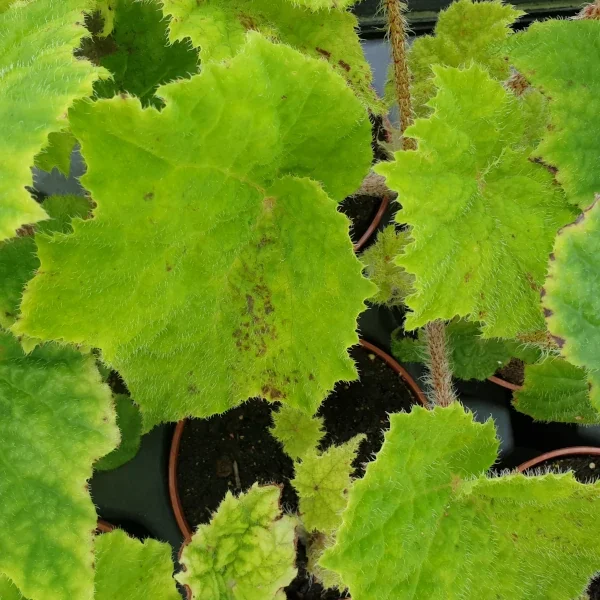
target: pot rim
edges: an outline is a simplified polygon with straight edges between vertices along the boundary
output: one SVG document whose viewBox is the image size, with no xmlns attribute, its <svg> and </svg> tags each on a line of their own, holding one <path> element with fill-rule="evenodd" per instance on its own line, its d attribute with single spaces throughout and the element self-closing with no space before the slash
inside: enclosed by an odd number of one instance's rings
<svg viewBox="0 0 600 600">
<path fill-rule="evenodd" d="M 523 463 L 517 467 L 518 472 L 521 473 L 546 461 L 563 456 L 591 455 L 600 456 L 600 447 L 588 446 L 575 446 L 559 449 L 544 453 L 537 457 Z"/>
<path fill-rule="evenodd" d="M 355 245 L 354 243 L 354 251 L 359 252 L 365 245 L 377 229 L 390 203 L 390 199 L 387 194 L 382 197 L 379 208 L 371 223 L 363 235 Z"/>
<path fill-rule="evenodd" d="M 176 425 L 172 440 L 169 454 L 168 471 L 168 481 L 170 502 L 178 527 L 184 538 L 184 545 L 188 543 L 191 539 L 193 532 L 187 521 L 184 514 L 177 484 L 177 475 L 180 445 L 187 419 L 179 421 Z M 364 348 L 374 353 L 381 359 L 401 377 L 414 395 L 419 403 L 425 407 L 429 404 L 426 397 L 410 374 L 391 356 L 376 346 L 360 338 L 359 344 Z"/>
</svg>

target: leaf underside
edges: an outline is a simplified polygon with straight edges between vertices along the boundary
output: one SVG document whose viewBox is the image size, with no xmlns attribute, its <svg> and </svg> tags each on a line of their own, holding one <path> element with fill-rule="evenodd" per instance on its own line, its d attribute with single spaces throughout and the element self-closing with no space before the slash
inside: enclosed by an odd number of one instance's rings
<svg viewBox="0 0 600 600">
<path fill-rule="evenodd" d="M 281 489 L 276 486 L 259 487 L 256 483 L 250 490 L 236 498 L 229 491 L 209 524 L 199 526 L 192 539 L 182 552 L 181 562 L 186 568 L 175 577 L 181 584 L 190 586 L 194 600 L 280 600 L 286 597 L 281 590 L 290 583 L 297 573 L 295 566 L 295 520 L 288 516 L 282 516 L 279 504 Z"/>
<path fill-rule="evenodd" d="M 419 150 L 396 152 L 395 162 L 378 164 L 374 170 L 387 177 L 387 185 L 399 193 L 403 207 L 396 219 L 411 226 L 411 241 L 396 262 L 415 276 L 414 293 L 406 297 L 406 305 L 414 311 L 406 318 L 406 329 L 414 329 L 436 319 L 449 320 L 458 316 L 481 322 L 483 337 L 513 338 L 520 332 L 537 331 L 544 328 L 539 295 L 556 230 L 572 217 L 562 195 L 546 168 L 530 161 L 525 114 L 519 101 L 477 65 L 464 69 L 434 67 L 437 95 L 429 102 L 435 113 L 429 118 L 417 120 L 406 134 L 418 140 Z"/>
<path fill-rule="evenodd" d="M 340 574 L 354 600 L 411 598 L 415 600 L 478 600 L 493 597 L 498 600 L 571 600 L 582 594 L 590 578 L 600 567 L 600 532 L 597 518 L 600 484 L 583 485 L 577 482 L 571 474 L 528 477 L 519 474 L 487 479 L 482 474 L 495 462 L 497 447 L 492 421 L 480 425 L 456 402 L 451 407 L 428 410 L 416 406 L 410 414 L 392 414 L 391 428 L 376 461 L 368 466 L 365 477 L 354 484 L 335 546 L 327 551 L 321 560 L 322 565 Z"/>
<path fill-rule="evenodd" d="M 591 405 L 586 371 L 569 363 L 561 358 L 551 358 L 539 364 L 526 366 L 524 384 L 522 389 L 514 394 L 514 405 L 517 410 L 530 416 L 539 421 L 576 423 L 581 424 L 600 424 L 600 412 Z"/>
<path fill-rule="evenodd" d="M 63 130 L 67 125 L 67 112 L 74 100 L 91 94 L 93 83 L 103 71 L 86 61 L 76 59 L 72 54 L 87 33 L 83 25 L 83 11 L 91 7 L 90 0 L 37 0 L 29 3 L 18 2 L 0 14 L 0 136 L 0 240 L 14 236 L 16 230 L 24 224 L 33 223 L 46 218 L 44 211 L 30 196 L 25 188 L 32 180 L 30 169 L 37 154 L 46 145 L 50 132 Z"/>
<path fill-rule="evenodd" d="M 558 170 L 556 177 L 565 190 L 569 201 L 583 209 L 590 205 L 596 193 L 600 193 L 600 81 L 600 20 L 550 20 L 545 22 L 532 24 L 527 31 L 514 36 L 510 43 L 510 57 L 512 62 L 531 82 L 550 98 L 551 125 L 536 152 L 547 164 L 555 166 Z"/>
<path fill-rule="evenodd" d="M 419 116 L 427 116 L 432 111 L 426 104 L 436 93 L 432 66 L 465 67 L 475 63 L 487 70 L 491 77 L 498 80 L 508 79 L 510 69 L 502 51 L 502 44 L 511 33 L 510 25 L 523 13 L 510 5 L 498 1 L 474 2 L 470 0 L 456 0 L 445 10 L 440 12 L 435 29 L 435 35 L 422 36 L 415 39 L 409 54 L 409 66 L 412 77 L 411 92 L 415 114 Z"/>
<path fill-rule="evenodd" d="M 0 573 L 7 574 L 29 600 L 93 599 L 92 541 L 97 517 L 87 486 L 95 460 L 111 451 L 119 443 L 110 390 L 101 381 L 93 359 L 70 348 L 46 345 L 25 356 L 16 339 L 6 332 L 0 332 L 0 493 Z"/>
<path fill-rule="evenodd" d="M 348 222 L 313 177 L 336 198 L 342 198 L 360 182 L 370 166 L 370 123 L 359 101 L 326 65 L 253 34 L 245 50 L 225 65 L 207 64 L 199 76 L 159 88 L 167 105 L 160 113 L 152 108 L 143 110 L 136 99 L 121 98 L 81 104 L 70 113 L 72 130 L 80 141 L 89 171 L 82 180 L 99 206 L 92 220 L 74 222 L 74 234 L 37 240 L 42 268 L 28 286 L 15 330 L 37 338 L 64 340 L 102 349 L 104 360 L 122 375 L 144 416 L 145 427 L 193 415 L 203 417 L 224 411 L 254 396 L 284 402 L 312 414 L 337 381 L 356 379 L 355 367 L 345 350 L 358 342 L 355 322 L 374 286 L 363 278 L 348 235 Z M 321 121 L 324 114 L 336 115 L 331 121 Z"/>
<path fill-rule="evenodd" d="M 97 536 L 95 541 L 96 559 L 96 593 L 94 600 L 177 600 L 181 599 L 172 576 L 174 568 L 169 545 L 147 538 L 143 543 L 129 537 L 122 531 L 117 530 Z"/>
<path fill-rule="evenodd" d="M 190 38 L 194 46 L 200 49 L 201 62 L 221 61 L 232 57 L 242 48 L 248 31 L 258 31 L 270 40 L 286 44 L 311 57 L 327 61 L 352 87 L 359 98 L 376 113 L 382 110 L 372 85 L 372 74 L 355 31 L 358 25 L 357 17 L 345 11 L 324 9 L 313 12 L 288 0 L 202 0 L 161 0 L 164 14 L 173 17 L 169 27 L 171 41 L 184 40 Z"/>
</svg>

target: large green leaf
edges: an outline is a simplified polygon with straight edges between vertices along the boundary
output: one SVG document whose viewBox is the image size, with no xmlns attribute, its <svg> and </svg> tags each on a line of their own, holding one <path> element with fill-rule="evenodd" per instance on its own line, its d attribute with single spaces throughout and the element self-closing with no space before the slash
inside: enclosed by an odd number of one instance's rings
<svg viewBox="0 0 600 600">
<path fill-rule="evenodd" d="M 575 366 L 560 358 L 550 358 L 538 364 L 526 366 L 524 385 L 522 389 L 514 394 L 514 405 L 516 409 L 540 421 L 576 423 L 583 424 L 600 424 L 600 413 L 590 402 L 589 387 L 585 370 Z"/>
<path fill-rule="evenodd" d="M 294 4 L 288 0 L 202 0 L 161 0 L 165 14 L 173 17 L 169 27 L 171 42 L 190 38 L 195 47 L 199 47 L 202 62 L 219 61 L 232 57 L 242 48 L 248 31 L 258 31 L 268 38 L 288 45 L 312 57 L 327 60 L 333 68 L 347 80 L 361 99 L 375 111 L 380 111 L 379 103 L 372 87 L 372 75 L 355 30 L 358 24 L 356 17 L 345 11 L 324 9 L 312 12 L 304 6 L 295 5 L 304 2 L 316 7 L 314 0 L 302 0 Z"/>
<path fill-rule="evenodd" d="M 545 284 L 543 302 L 549 330 L 554 335 L 564 357 L 573 364 L 591 371 L 590 380 L 590 396 L 593 405 L 600 411 L 600 401 L 599 378 L 597 374 L 600 370 L 600 283 L 598 277 L 600 271 L 600 193 L 595 202 L 570 225 L 562 229 L 556 239 L 554 250 L 551 258 L 548 277 Z"/>
<path fill-rule="evenodd" d="M 552 20 L 531 25 L 526 32 L 512 37 L 510 45 L 510 56 L 513 63 L 532 83 L 550 97 L 551 124 L 537 152 L 545 162 L 558 168 L 556 177 L 566 191 L 569 200 L 581 208 L 587 207 L 596 193 L 600 193 L 600 79 L 600 20 Z"/>
<path fill-rule="evenodd" d="M 111 72 L 113 78 L 98 81 L 93 88 L 99 97 L 109 98 L 118 93 L 127 92 L 138 97 L 144 106 L 151 104 L 159 106 L 160 102 L 154 95 L 159 85 L 181 78 L 186 78 L 198 71 L 198 53 L 188 43 L 180 42 L 169 44 L 167 37 L 168 19 L 165 19 L 156 0 L 112 0 L 113 30 L 108 39 L 95 38 L 93 43 L 86 49 L 91 58 L 95 58 L 97 62 Z"/>
<path fill-rule="evenodd" d="M 326 65 L 254 34 L 245 50 L 226 65 L 206 64 L 201 75 L 159 89 L 168 106 L 162 111 L 142 110 L 137 100 L 119 98 L 82 105 L 71 113 L 72 129 L 80 141 L 89 170 L 83 181 L 99 205 L 94 220 L 74 222 L 74 234 L 37 240 L 42 268 L 27 288 L 22 306 L 24 318 L 15 325 L 17 331 L 42 339 L 60 339 L 103 349 L 103 359 L 122 375 L 144 415 L 146 426 L 191 415 L 203 417 L 226 410 L 253 396 L 286 402 L 312 414 L 338 379 L 354 380 L 356 369 L 345 349 L 357 343 L 356 320 L 374 286 L 363 278 L 348 235 L 348 221 L 312 177 L 338 200 L 353 189 L 368 170 L 370 159 L 370 124 L 363 108 L 345 84 Z"/>
<path fill-rule="evenodd" d="M 117 530 L 97 536 L 95 541 L 96 553 L 96 591 L 95 600 L 180 600 L 181 596 L 178 592 L 172 575 L 174 568 L 171 555 L 172 549 L 168 544 L 149 539 L 143 542 L 130 538 L 122 531 Z"/>
<path fill-rule="evenodd" d="M 281 490 L 276 486 L 259 486 L 255 484 L 248 492 L 236 498 L 229 491 L 209 524 L 199 526 L 190 543 L 182 550 L 181 561 L 185 569 L 175 577 L 181 584 L 189 586 L 195 600 L 282 600 L 286 597 L 282 589 L 289 584 L 297 573 L 295 566 L 296 548 L 295 519 L 289 516 L 282 516 L 279 502 Z"/>
<path fill-rule="evenodd" d="M 387 177 L 387 185 L 400 194 L 403 210 L 398 213 L 396 220 L 410 224 L 412 241 L 396 261 L 415 277 L 414 292 L 406 298 L 406 303 L 413 311 L 406 319 L 407 329 L 414 329 L 436 319 L 448 320 L 460 316 L 481 322 L 484 337 L 515 337 L 517 333 L 543 329 L 539 293 L 556 230 L 571 217 L 562 195 L 545 168 L 529 160 L 529 150 L 524 140 L 527 128 L 525 114 L 519 101 L 481 68 L 475 65 L 464 70 L 434 67 L 437 95 L 429 103 L 436 112 L 428 119 L 420 119 L 405 133 L 419 142 L 418 151 L 398 151 L 395 162 L 378 164 L 374 170 Z"/>
<path fill-rule="evenodd" d="M 600 528 L 597 517 L 600 500 L 600 484 L 586 485 L 578 483 L 571 474 L 536 477 L 512 475 L 487 479 L 482 474 L 495 462 L 497 446 L 492 421 L 480 425 L 456 402 L 448 408 L 436 408 L 430 411 L 416 406 L 410 414 L 392 414 L 390 429 L 376 461 L 368 466 L 365 478 L 354 483 L 335 546 L 327 551 L 321 560 L 323 566 L 340 573 L 354 600 L 396 600 L 402 598 L 417 600 L 476 600 L 492 598 L 496 600 L 572 600 L 583 592 L 590 578 L 600 567 Z"/>
<path fill-rule="evenodd" d="M 67 110 L 74 100 L 91 94 L 93 82 L 103 72 L 86 61 L 78 60 L 72 55 L 86 33 L 82 11 L 91 7 L 91 0 L 36 0 L 28 3 L 18 2 L 0 14 L 0 141 L 0 240 L 12 237 L 21 225 L 46 219 L 44 211 L 31 197 L 25 188 L 32 180 L 30 169 L 38 152 L 46 145 L 49 133 L 64 129 L 67 124 Z"/>
<path fill-rule="evenodd" d="M 9 576 L 29 600 L 63 600 L 67 598 L 90 600 L 93 596 L 93 535 L 97 517 L 87 487 L 94 461 L 112 450 L 119 441 L 110 391 L 101 381 L 93 357 L 83 355 L 71 348 L 46 345 L 25 356 L 17 340 L 7 333 L 0 332 L 0 493 L 0 572 Z"/>
<path fill-rule="evenodd" d="M 292 481 L 292 485 L 297 490 L 299 498 L 299 510 L 302 522 L 307 532 L 334 533 L 342 522 L 341 514 L 346 506 L 349 492 L 352 483 L 351 476 L 353 469 L 352 463 L 356 458 L 359 446 L 366 436 L 358 435 L 340 446 L 333 446 L 321 453 L 314 449 L 302 456 L 301 462 L 295 464 L 295 477 Z"/>
<path fill-rule="evenodd" d="M 314 11 L 325 9 L 342 9 L 353 5 L 359 0 L 286 0 L 294 5 L 308 8 Z"/>
<path fill-rule="evenodd" d="M 0 600 L 23 600 L 23 597 L 19 591 L 13 583 L 6 577 L 0 574 Z"/>
<path fill-rule="evenodd" d="M 500 368 L 506 365 L 513 355 L 513 347 L 505 341 L 496 338 L 486 339 L 482 338 L 478 324 L 461 320 L 455 320 L 448 324 L 446 328 L 447 340 L 451 361 L 453 375 L 460 379 L 467 380 L 473 379 L 484 380 L 491 376 Z M 427 344 L 424 330 L 419 330 L 418 339 L 399 337 L 403 332 L 399 330 L 392 338 L 392 352 L 397 359 L 403 362 L 427 362 Z"/>
<path fill-rule="evenodd" d="M 0 242 L 0 326 L 8 328 L 14 323 L 17 317 L 19 306 L 25 285 L 33 276 L 40 264 L 36 254 L 36 244 L 34 238 L 30 234 Z M 90 212 L 90 204 L 88 198 L 77 196 L 51 196 L 44 201 L 43 207 L 48 214 L 48 219 L 37 224 L 36 229 L 41 233 L 50 234 L 54 232 L 61 232 L 65 233 L 71 231 L 70 222 L 73 217 L 84 217 Z"/>
<path fill-rule="evenodd" d="M 415 113 L 420 116 L 425 116 L 431 112 L 425 103 L 436 94 L 432 65 L 440 65 L 454 67 L 465 67 L 475 63 L 486 69 L 494 79 L 503 80 L 508 78 L 510 72 L 509 66 L 503 54 L 503 43 L 511 33 L 510 26 L 523 13 L 509 5 L 497 0 L 478 2 L 470 0 L 458 0 L 450 5 L 448 9 L 440 12 L 433 37 L 429 35 L 419 37 L 414 41 L 409 54 L 409 66 L 413 80 L 411 88 Z"/>
</svg>

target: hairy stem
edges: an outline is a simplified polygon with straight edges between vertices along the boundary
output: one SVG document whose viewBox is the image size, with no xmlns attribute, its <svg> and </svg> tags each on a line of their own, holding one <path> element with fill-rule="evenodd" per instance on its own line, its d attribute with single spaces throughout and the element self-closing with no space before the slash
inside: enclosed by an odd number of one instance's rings
<svg viewBox="0 0 600 600">
<path fill-rule="evenodd" d="M 400 0 L 384 0 L 389 26 L 389 36 L 392 50 L 394 69 L 394 77 L 396 96 L 400 111 L 400 130 L 403 136 L 406 129 L 413 121 L 412 103 L 410 93 L 410 76 L 407 61 L 406 43 L 407 25 L 404 15 L 406 4 Z M 403 137 L 403 149 L 416 149 L 416 143 L 414 139 Z"/>
<path fill-rule="evenodd" d="M 428 359 L 428 363 L 433 391 L 433 402 L 438 405 L 446 407 L 456 400 L 456 397 L 452 383 L 452 373 L 448 356 L 448 351 L 446 343 L 446 332 L 445 323 L 440 320 L 436 320 L 427 324 L 425 328 L 427 343 Z"/>
</svg>

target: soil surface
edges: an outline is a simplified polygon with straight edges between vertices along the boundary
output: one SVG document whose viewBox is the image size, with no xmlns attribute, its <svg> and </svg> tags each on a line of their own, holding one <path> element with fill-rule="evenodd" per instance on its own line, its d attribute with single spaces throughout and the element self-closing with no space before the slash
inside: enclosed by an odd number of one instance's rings
<svg viewBox="0 0 600 600">
<path fill-rule="evenodd" d="M 571 470 L 578 481 L 582 483 L 591 483 L 600 479 L 600 456 L 586 455 L 562 457 L 543 462 L 533 469 L 526 471 L 527 474 L 534 474 L 540 470 L 561 473 Z M 600 600 L 600 577 L 595 577 L 587 591 L 589 600 Z"/>
<path fill-rule="evenodd" d="M 286 511 L 296 511 L 298 503 L 297 495 L 288 481 L 294 477 L 293 463 L 270 433 L 272 405 L 262 400 L 254 399 L 224 414 L 204 420 L 194 419 L 187 422 L 181 441 L 178 469 L 178 488 L 185 516 L 192 528 L 209 520 L 228 490 L 237 493 L 250 487 L 254 482 L 282 484 L 282 505 Z M 388 413 L 409 410 L 418 401 L 400 377 L 378 357 L 362 347 L 355 347 L 350 351 L 361 375 L 361 380 L 353 383 L 340 383 L 322 405 L 319 414 L 324 417 L 327 434 L 322 443 L 322 448 L 347 441 L 358 433 L 365 433 L 368 437 L 361 445 L 356 465 L 355 477 L 364 474 L 363 464 L 369 461 L 383 444 L 383 431 L 389 427 Z M 310 581 L 304 568 L 305 559 L 301 542 L 299 545 L 299 577 L 286 589 L 288 600 L 338 600 L 342 595 L 338 592 L 325 591 L 318 583 Z"/>
<path fill-rule="evenodd" d="M 519 359 L 512 358 L 507 365 L 497 371 L 496 375 L 502 379 L 512 384 L 521 386 L 524 384 L 525 368 L 524 362 Z"/>
</svg>

